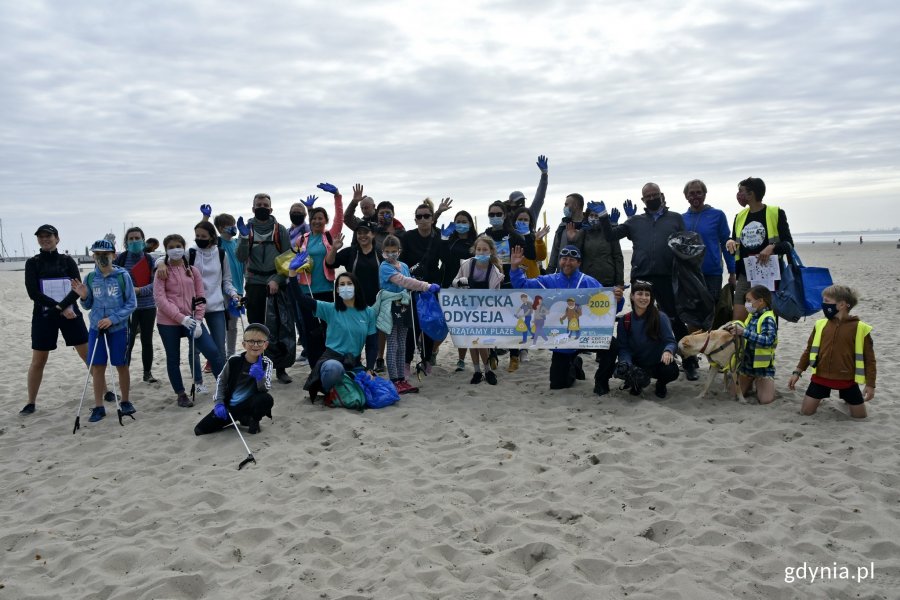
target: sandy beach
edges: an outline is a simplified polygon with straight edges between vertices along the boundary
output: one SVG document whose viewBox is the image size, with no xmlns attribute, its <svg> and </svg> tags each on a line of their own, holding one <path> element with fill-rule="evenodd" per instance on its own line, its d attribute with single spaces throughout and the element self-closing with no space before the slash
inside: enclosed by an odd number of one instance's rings
<svg viewBox="0 0 900 600">
<path fill-rule="evenodd" d="M 136 368 L 132 398 L 139 412 L 121 428 L 113 415 L 95 425 L 85 419 L 76 435 L 71 432 L 86 370 L 73 351 L 62 347 L 50 356 L 35 415 L 20 416 L 30 355 L 30 305 L 20 272 L 0 272 L 0 318 L 5 334 L 7 372 L 0 379 L 6 417 L 0 427 L 0 508 L 2 512 L 0 598 L 24 599 L 448 599 L 697 599 L 896 598 L 900 582 L 900 417 L 898 411 L 900 252 L 893 243 L 800 245 L 805 264 L 830 267 L 834 280 L 858 288 L 862 302 L 853 312 L 872 325 L 879 372 L 877 392 L 865 421 L 851 421 L 835 396 L 811 418 L 797 414 L 809 373 L 795 394 L 786 385 L 814 322 L 782 323 L 777 358 L 777 400 L 770 406 L 740 405 L 722 393 L 697 401 L 703 381 L 671 383 L 669 399 L 658 401 L 649 389 L 637 400 L 618 390 L 601 399 L 592 394 L 593 363 L 586 361 L 588 380 L 564 392 L 550 392 L 547 383 L 549 353 L 536 353 L 517 373 L 507 374 L 503 357 L 498 386 L 470 385 L 471 368 L 455 374 L 456 351 L 446 343 L 433 374 L 421 382 L 421 392 L 385 409 L 360 413 L 311 405 L 300 388 L 309 368 L 294 366 L 292 385 L 274 384 L 274 423 L 264 420 L 261 435 L 245 436 L 258 462 L 236 470 L 246 453 L 234 431 L 195 438 L 192 427 L 211 407 L 211 396 L 201 396 L 193 409 L 178 408 L 165 375 L 164 354 L 157 336 L 154 370 L 159 384 L 144 385 Z M 814 567 L 828 567 L 834 574 L 809 580 Z"/>
</svg>

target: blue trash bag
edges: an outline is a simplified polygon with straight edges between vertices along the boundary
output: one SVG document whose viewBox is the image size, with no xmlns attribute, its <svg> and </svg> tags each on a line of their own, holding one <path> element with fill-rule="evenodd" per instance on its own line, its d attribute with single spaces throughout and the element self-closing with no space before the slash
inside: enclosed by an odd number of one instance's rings
<svg viewBox="0 0 900 600">
<path fill-rule="evenodd" d="M 375 409 L 385 407 L 396 403 L 400 398 L 398 391 L 392 382 L 386 379 L 372 375 L 364 371 L 356 373 L 355 378 L 356 383 L 363 389 L 366 399 L 366 407 Z"/>
<path fill-rule="evenodd" d="M 437 294 L 427 292 L 423 292 L 418 295 L 416 304 L 421 330 L 431 339 L 435 341 L 443 341 L 447 337 L 449 330 L 442 311 L 440 305 Z"/>
</svg>

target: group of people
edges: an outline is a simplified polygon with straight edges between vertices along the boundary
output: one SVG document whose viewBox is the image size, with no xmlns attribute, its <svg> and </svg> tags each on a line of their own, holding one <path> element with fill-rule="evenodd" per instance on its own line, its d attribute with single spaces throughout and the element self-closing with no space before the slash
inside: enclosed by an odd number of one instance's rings
<svg viewBox="0 0 900 600">
<path fill-rule="evenodd" d="M 772 310 L 771 290 L 748 279 L 743 259 L 752 256 L 763 263 L 788 254 L 793 244 L 784 210 L 764 203 L 765 183 L 753 177 L 740 181 L 736 198 L 742 208 L 730 228 L 724 212 L 706 204 L 707 186 L 700 180 L 689 181 L 682 190 L 689 207 L 683 214 L 671 210 L 657 183 L 642 186 L 642 214 L 630 200 L 622 205 L 627 219 L 620 223 L 620 211 L 572 192 L 565 197 L 562 222 L 554 229 L 537 226 L 548 188 L 549 161 L 541 155 L 536 163 L 541 175 L 531 204 L 519 190 L 487 206 L 488 225 L 480 234 L 471 212 L 459 210 L 444 228 L 437 221 L 453 206 L 450 198 L 418 204 L 409 230 L 398 218 L 391 201 L 375 202 L 358 183 L 346 208 L 337 186 L 324 182 L 317 187 L 333 197 L 333 215 L 312 196 L 289 207 L 289 228 L 275 218 L 269 194 L 255 195 L 249 220 L 223 213 L 213 216 L 211 205 L 201 205 L 192 248 L 179 233 L 164 237 L 161 258 L 149 253 L 143 230 L 135 226 L 126 231 L 124 251 L 118 254 L 108 240 L 98 240 L 91 248 L 96 268 L 82 280 L 76 263 L 58 252 L 59 232 L 49 224 L 35 231 L 41 251 L 26 263 L 26 287 L 34 305 L 26 414 L 33 412 L 48 352 L 55 349 L 59 332 L 91 368 L 95 404 L 90 421 L 105 417 L 104 400 L 119 399 L 124 414 L 136 412 L 130 397 L 129 365 L 135 340 L 141 336 L 143 381 L 152 383 L 154 322 L 164 346 L 168 379 L 180 407 L 192 407 L 195 393 L 205 393 L 204 371 L 216 377 L 214 410 L 194 428 L 198 435 L 225 427 L 233 416 L 255 434 L 272 408 L 271 382 L 292 383 L 287 370 L 299 357 L 312 367 L 303 387 L 312 400 L 332 389 L 346 373 L 363 369 L 387 375 L 401 395 L 419 390 L 409 381 L 416 352 L 422 357 L 417 367 L 430 375 L 442 343 L 422 331 L 414 301 L 418 294 L 436 294 L 444 287 L 476 289 L 523 288 L 612 288 L 620 311 L 628 287 L 632 310 L 619 316 L 611 347 L 596 351 L 595 394 L 609 394 L 611 377 L 629 378 L 634 395 L 654 378 L 657 398 L 667 397 L 667 384 L 679 378 L 678 340 L 698 327 L 679 318 L 673 277 L 674 256 L 668 241 L 676 232 L 696 232 L 705 247 L 700 294 L 720 298 L 726 273 L 733 306 L 731 332 L 747 340 L 738 367 L 746 392 L 754 385 L 760 404 L 774 400 L 774 363 L 778 318 Z M 812 365 L 814 374 L 802 410 L 810 415 L 832 388 L 851 405 L 852 416 L 866 416 L 863 402 L 874 396 L 875 364 L 869 326 L 848 315 L 858 299 L 852 290 L 834 285 L 822 300 L 826 318 L 819 321 L 789 385 L 793 389 L 801 372 Z M 527 348 L 500 350 L 458 348 L 456 372 L 466 371 L 468 352 L 473 372 L 471 383 L 498 384 L 499 357 L 508 353 L 507 373 L 515 372 L 528 357 Z M 565 389 L 586 378 L 581 351 L 562 348 L 551 351 L 549 388 Z M 546 308 L 526 303 L 521 309 L 526 339 L 532 324 L 546 317 Z M 184 386 L 181 369 L 181 338 L 188 338 L 191 393 Z M 106 362 L 117 368 L 121 399 L 106 389 Z M 631 278 L 625 283 L 622 238 L 632 241 Z M 698 379 L 696 357 L 685 357 L 680 364 L 688 380 Z M 90 328 L 85 328 L 78 301 L 90 314 Z M 235 355 L 240 322 L 244 351 Z"/>
</svg>

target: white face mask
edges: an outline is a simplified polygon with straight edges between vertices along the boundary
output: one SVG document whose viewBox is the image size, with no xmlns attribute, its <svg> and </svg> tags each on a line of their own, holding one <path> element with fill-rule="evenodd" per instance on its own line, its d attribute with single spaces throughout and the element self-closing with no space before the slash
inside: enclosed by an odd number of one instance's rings
<svg viewBox="0 0 900 600">
<path fill-rule="evenodd" d="M 171 248 L 166 251 L 167 255 L 170 260 L 181 260 L 184 256 L 184 248 Z"/>
<path fill-rule="evenodd" d="M 396 261 L 399 257 L 400 252 L 383 252 L 383 258 L 389 261 Z"/>
<path fill-rule="evenodd" d="M 344 300 L 351 300 L 354 296 L 354 287 L 351 283 L 351 285 L 338 285 L 338 295 Z"/>
<path fill-rule="evenodd" d="M 749 302 L 745 302 L 745 307 L 747 311 L 747 312 L 751 314 L 755 312 L 755 310 L 752 303 L 748 301 Z"/>
</svg>

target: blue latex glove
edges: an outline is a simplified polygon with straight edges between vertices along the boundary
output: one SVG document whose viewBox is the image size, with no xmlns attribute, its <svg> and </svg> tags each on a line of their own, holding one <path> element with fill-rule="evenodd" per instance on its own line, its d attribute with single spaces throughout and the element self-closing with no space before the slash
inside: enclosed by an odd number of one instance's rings
<svg viewBox="0 0 900 600">
<path fill-rule="evenodd" d="M 428 292 L 436 294 L 440 291 L 441 288 L 439 284 L 433 283 L 428 287 Z"/>
<path fill-rule="evenodd" d="M 308 253 L 304 250 L 305 251 L 298 252 L 294 258 L 291 261 L 289 265 L 289 269 L 294 270 L 298 269 L 306 263 L 308 259 Z"/>
<path fill-rule="evenodd" d="M 240 303 L 233 298 L 229 298 L 227 310 L 232 317 L 238 318 L 245 313 L 245 307 Z"/>
<path fill-rule="evenodd" d="M 448 237 L 454 233 L 456 229 L 454 221 L 446 227 L 441 229 L 442 237 Z"/>
<path fill-rule="evenodd" d="M 607 210 L 603 201 L 598 202 L 590 201 L 587 205 L 587 210 L 599 216 L 606 216 Z"/>
<path fill-rule="evenodd" d="M 308 195 L 305 201 L 301 200 L 301 203 L 305 205 L 308 208 L 312 208 L 318 197 L 314 195 Z M 335 192 L 336 194 L 336 189 Z"/>
<path fill-rule="evenodd" d="M 241 236 L 248 236 L 250 232 L 249 226 L 245 224 L 243 217 L 242 216 L 238 218 L 237 225 L 237 229 Z"/>
<path fill-rule="evenodd" d="M 263 380 L 265 376 L 265 367 L 263 363 L 263 358 L 261 354 L 257 361 L 250 367 L 249 371 L 249 375 L 257 381 Z"/>
<path fill-rule="evenodd" d="M 538 158 L 536 163 L 542 173 L 548 173 L 548 160 L 546 156 L 540 155 Z"/>
<path fill-rule="evenodd" d="M 635 215 L 637 211 L 637 208 L 631 200 L 627 199 L 623 204 L 624 211 L 627 217 L 631 217 Z"/>
<path fill-rule="evenodd" d="M 317 188 L 334 195 L 338 195 L 339 191 L 337 187 L 329 183 L 319 183 Z"/>
<path fill-rule="evenodd" d="M 229 421 L 229 416 L 228 411 L 224 404 L 216 404 L 213 409 L 213 413 L 218 419 Z"/>
<path fill-rule="evenodd" d="M 609 217 L 610 221 L 613 225 L 617 224 L 619 219 L 621 215 L 620 211 L 616 208 L 612 208 L 609 213 Z"/>
<path fill-rule="evenodd" d="M 211 205 L 207 204 L 201 204 L 200 206 L 200 210 L 203 215 L 207 217 L 211 217 L 212 210 Z"/>
</svg>

